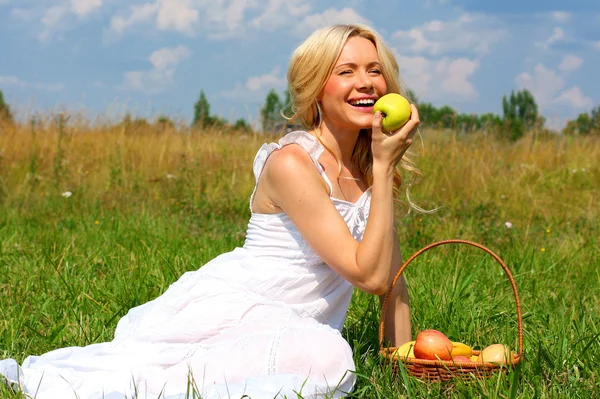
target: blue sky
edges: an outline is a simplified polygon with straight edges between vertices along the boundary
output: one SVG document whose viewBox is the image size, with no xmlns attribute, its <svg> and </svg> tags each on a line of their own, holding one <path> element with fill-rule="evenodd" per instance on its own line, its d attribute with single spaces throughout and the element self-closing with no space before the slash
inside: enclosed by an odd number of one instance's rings
<svg viewBox="0 0 600 399">
<path fill-rule="evenodd" d="M 366 23 L 379 31 L 396 54 L 404 80 L 417 94 L 420 100 L 453 107 L 467 113 L 501 112 L 502 95 L 524 88 L 531 90 L 550 127 L 559 128 L 569 119 L 600 104 L 600 79 L 596 76 L 600 65 L 600 2 L 596 0 L 542 1 L 425 0 L 421 1 L 386 0 L 77 0 L 0 0 L 0 88 L 17 115 L 58 110 L 82 112 L 91 119 L 98 117 L 118 117 L 127 111 L 139 116 L 152 117 L 162 114 L 189 121 L 201 89 L 206 93 L 213 113 L 234 121 L 240 117 L 256 122 L 259 110 L 272 87 L 282 94 L 286 86 L 285 72 L 291 52 L 314 29 L 330 23 Z"/>
</svg>

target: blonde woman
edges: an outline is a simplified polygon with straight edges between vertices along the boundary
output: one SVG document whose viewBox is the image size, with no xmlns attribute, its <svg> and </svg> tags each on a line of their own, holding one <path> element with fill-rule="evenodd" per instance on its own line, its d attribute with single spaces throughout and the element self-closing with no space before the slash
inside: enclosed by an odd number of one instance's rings
<svg viewBox="0 0 600 399">
<path fill-rule="evenodd" d="M 305 398 L 340 398 L 352 391 L 355 383 L 353 352 L 341 333 L 354 288 L 379 296 L 384 294 L 402 261 L 394 223 L 395 203 L 399 186 L 398 164 L 417 172 L 404 157 L 419 124 L 417 109 L 413 106 L 411 119 L 399 131 L 382 133 L 380 114 L 373 115 L 373 102 L 388 92 L 401 92 L 396 61 L 374 30 L 362 26 L 342 25 L 325 28 L 314 33 L 292 55 L 288 76 L 294 114 L 290 119 L 303 123 L 306 130 L 291 132 L 276 143 L 265 144 L 258 150 L 253 167 L 257 183 L 250 200 L 251 215 L 244 246 L 219 256 L 196 271 L 186 273 L 161 296 L 128 312 L 118 323 L 113 341 L 82 347 L 70 347 L 27 358 L 21 367 L 12 358 L 0 362 L 0 374 L 37 399 L 62 398 L 98 399 L 104 397 L 183 398 L 191 388 L 205 399 L 250 397 L 255 398 L 290 398 L 299 393 Z M 390 305 L 385 338 L 397 346 L 411 339 L 408 294 L 402 279 Z"/>
</svg>

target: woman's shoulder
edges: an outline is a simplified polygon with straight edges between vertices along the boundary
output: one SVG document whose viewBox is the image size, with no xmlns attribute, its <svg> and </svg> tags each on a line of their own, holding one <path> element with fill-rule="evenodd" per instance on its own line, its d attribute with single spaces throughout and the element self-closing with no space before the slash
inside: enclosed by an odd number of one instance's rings
<svg viewBox="0 0 600 399">
<path fill-rule="evenodd" d="M 314 172 L 313 160 L 309 153 L 300 145 L 296 143 L 291 143 L 273 151 L 265 162 L 264 170 L 272 179 L 279 180 L 294 177 L 299 177 L 306 176 L 307 173 Z"/>
</svg>

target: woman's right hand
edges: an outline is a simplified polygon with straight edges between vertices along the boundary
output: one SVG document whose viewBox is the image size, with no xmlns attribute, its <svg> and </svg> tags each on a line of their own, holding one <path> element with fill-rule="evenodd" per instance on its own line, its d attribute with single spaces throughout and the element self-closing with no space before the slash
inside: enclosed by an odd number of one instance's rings
<svg viewBox="0 0 600 399">
<path fill-rule="evenodd" d="M 374 115 L 372 125 L 372 145 L 373 160 L 374 164 L 382 164 L 382 166 L 395 168 L 411 144 L 420 122 L 418 111 L 415 105 L 411 103 L 411 116 L 407 123 L 397 130 L 392 132 L 384 132 L 382 128 L 382 115 L 379 111 Z"/>
</svg>

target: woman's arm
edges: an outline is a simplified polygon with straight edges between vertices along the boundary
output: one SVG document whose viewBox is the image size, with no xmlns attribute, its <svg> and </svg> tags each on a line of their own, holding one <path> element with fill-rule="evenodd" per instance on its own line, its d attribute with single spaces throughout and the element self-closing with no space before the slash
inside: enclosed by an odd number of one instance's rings
<svg viewBox="0 0 600 399">
<path fill-rule="evenodd" d="M 384 341 L 389 346 L 398 347 L 404 343 L 412 340 L 412 335 L 410 315 L 409 298 L 408 291 L 405 278 L 403 273 L 397 281 L 388 301 L 384 323 Z M 392 266 L 390 272 L 388 287 L 390 286 L 402 264 L 402 258 L 399 243 L 397 239 L 394 248 Z M 385 294 L 380 296 L 380 304 L 382 305 L 385 298 Z"/>
<path fill-rule="evenodd" d="M 392 134 L 384 134 L 381 130 L 381 117 L 377 114 L 373 122 L 372 143 L 374 162 L 370 212 L 362 242 L 355 241 L 343 219 L 331 201 L 326 185 L 306 152 L 298 146 L 290 145 L 272 153 L 267 160 L 259 181 L 259 187 L 271 201 L 288 215 L 304 238 L 318 255 L 344 278 L 358 288 L 368 293 L 382 295 L 387 291 L 395 244 L 397 240 L 394 225 L 393 175 L 396 166 L 409 146 L 419 122 L 417 110 L 413 107 L 412 118 L 405 126 Z"/>
</svg>

